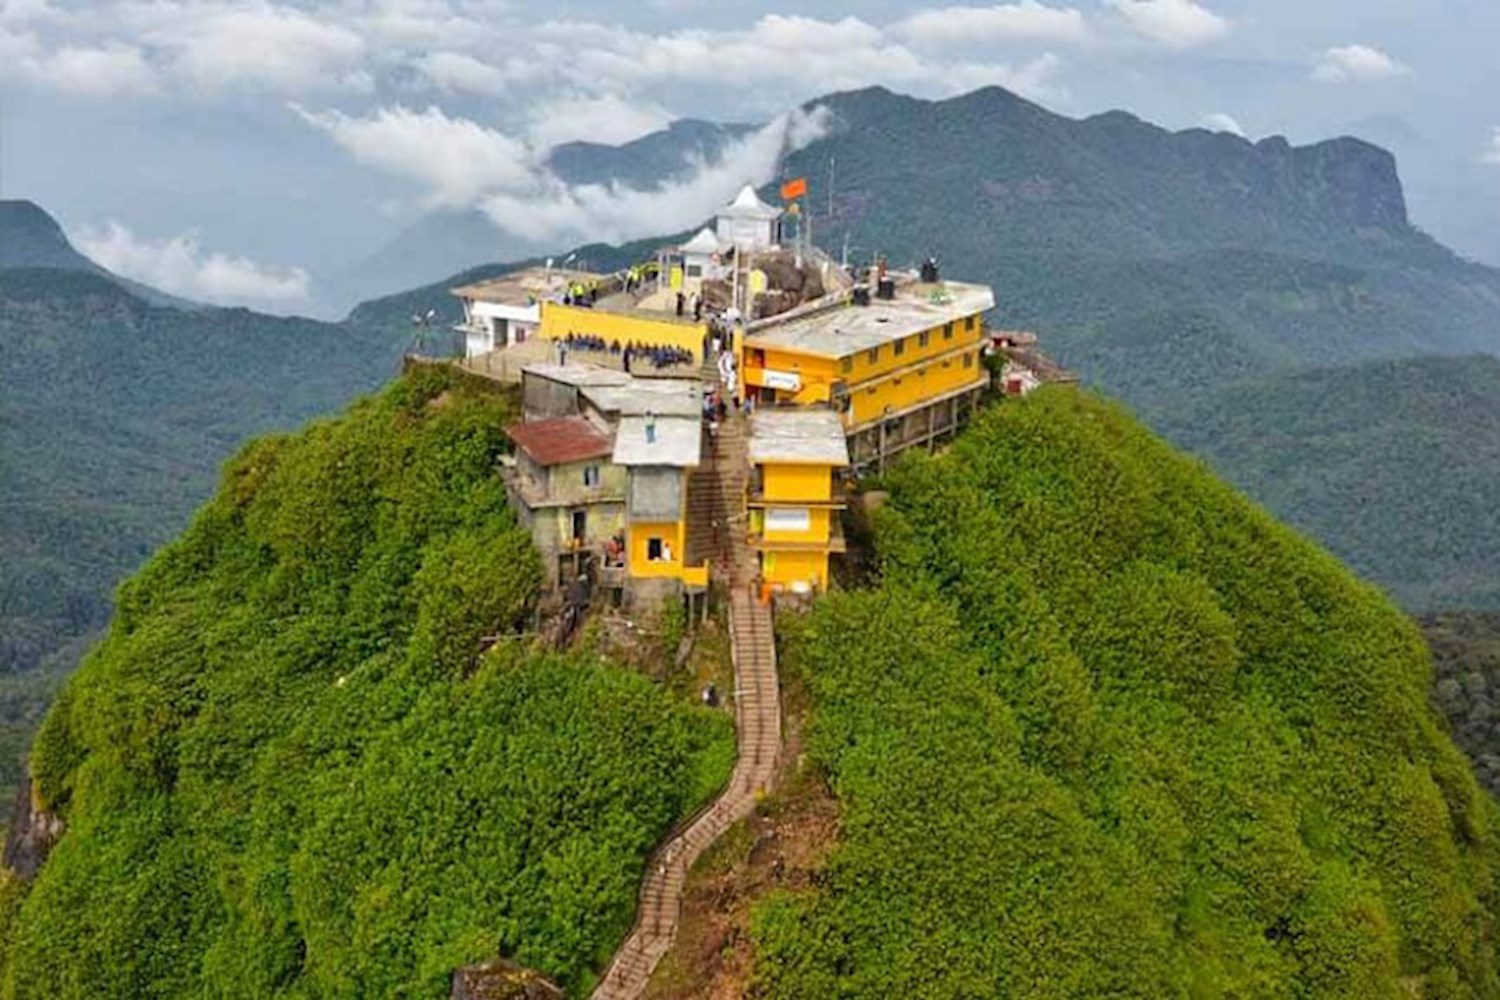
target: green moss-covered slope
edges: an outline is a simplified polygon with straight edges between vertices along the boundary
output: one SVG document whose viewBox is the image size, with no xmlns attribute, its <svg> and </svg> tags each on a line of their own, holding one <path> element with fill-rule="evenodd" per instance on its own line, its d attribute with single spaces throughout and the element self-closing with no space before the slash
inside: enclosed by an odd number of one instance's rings
<svg viewBox="0 0 1500 1000">
<path fill-rule="evenodd" d="M 1496 997 L 1496 813 L 1426 703 L 1431 666 L 1418 632 L 1382 595 L 1106 403 L 1063 389 L 990 410 L 949 454 L 904 461 L 889 477 L 890 501 L 875 517 L 883 583 L 824 601 L 788 636 L 786 660 L 812 692 L 811 756 L 827 773 L 842 808 L 840 840 L 816 889 L 772 896 L 755 913 L 756 976 L 765 997 Z"/>
<path fill-rule="evenodd" d="M 675 701 L 639 675 L 597 661 L 535 653 L 511 636 L 527 621 L 541 571 L 527 536 L 508 513 L 495 467 L 512 404 L 427 372 L 410 375 L 339 419 L 250 445 L 226 468 L 219 493 L 186 532 L 121 589 L 113 627 L 65 689 L 39 735 L 32 762 L 42 800 L 67 818 L 68 831 L 25 898 L 4 892 L 3 995 L 18 997 L 445 997 L 452 968 L 504 952 L 575 987 L 585 987 L 629 925 L 644 854 L 668 824 L 706 799 L 726 775 L 733 741 L 724 718 Z"/>
</svg>

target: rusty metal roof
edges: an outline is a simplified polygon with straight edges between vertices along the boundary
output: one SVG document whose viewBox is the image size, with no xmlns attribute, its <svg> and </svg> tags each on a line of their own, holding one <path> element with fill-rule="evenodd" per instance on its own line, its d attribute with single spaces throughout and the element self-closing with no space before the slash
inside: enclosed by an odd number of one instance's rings
<svg viewBox="0 0 1500 1000">
<path fill-rule="evenodd" d="M 506 434 L 525 454 L 540 465 L 549 466 L 571 463 L 610 455 L 613 449 L 612 439 L 584 417 L 572 416 L 527 422 L 506 427 Z"/>
</svg>

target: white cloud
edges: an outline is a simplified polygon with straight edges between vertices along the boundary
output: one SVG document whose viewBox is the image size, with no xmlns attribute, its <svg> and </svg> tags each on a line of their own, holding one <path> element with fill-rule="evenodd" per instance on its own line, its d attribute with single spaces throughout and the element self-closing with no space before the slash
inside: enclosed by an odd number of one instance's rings
<svg viewBox="0 0 1500 1000">
<path fill-rule="evenodd" d="M 464 53 L 445 51 L 439 51 L 418 56 L 412 64 L 431 86 L 443 92 L 456 93 L 468 93 L 483 96 L 500 96 L 509 92 L 512 81 L 504 69 Z"/>
<path fill-rule="evenodd" d="M 370 90 L 374 83 L 365 64 L 366 46 L 360 35 L 352 29 L 289 7 L 260 2 L 243 5 L 219 2 L 189 4 L 171 0 L 123 6 L 124 17 L 147 45 L 160 51 L 167 70 L 195 89 L 210 92 L 229 87 L 253 87 L 291 94 L 327 90 Z"/>
<path fill-rule="evenodd" d="M 1243 138 L 1247 135 L 1240 123 L 1233 117 L 1226 113 L 1220 112 L 1215 112 L 1204 115 L 1200 122 L 1201 127 L 1214 131 L 1227 132 Z"/>
<path fill-rule="evenodd" d="M 1227 19 L 1190 0 L 1105 0 L 1108 4 L 1121 14 L 1132 29 L 1144 37 L 1173 48 L 1186 48 L 1201 45 L 1219 39 L 1229 32 L 1231 25 Z"/>
<path fill-rule="evenodd" d="M 112 44 L 102 47 L 86 47 L 64 46 L 49 53 L 24 58 L 17 68 L 30 79 L 61 92 L 87 96 L 104 97 L 148 93 L 157 89 L 154 74 L 138 49 L 124 45 Z"/>
<path fill-rule="evenodd" d="M 469 207 L 483 194 L 498 187 L 524 186 L 536 175 L 540 159 L 526 142 L 462 117 L 451 117 L 435 106 L 419 112 L 401 106 L 380 108 L 368 117 L 354 117 L 337 111 L 310 112 L 293 103 L 292 107 L 304 120 L 324 130 L 359 162 L 420 183 L 427 189 L 429 206 Z"/>
<path fill-rule="evenodd" d="M 1020 2 L 986 7 L 957 6 L 922 10 L 891 27 L 894 32 L 919 44 L 933 46 L 979 45 L 1012 42 L 1068 43 L 1085 41 L 1089 36 L 1088 26 L 1083 13 L 1074 8 L 1048 6 L 1033 0 L 1020 0 Z"/>
<path fill-rule="evenodd" d="M 263 265 L 243 257 L 205 251 L 191 232 L 161 241 L 138 239 L 127 227 L 113 221 L 103 228 L 84 230 L 74 240 L 84 254 L 116 274 L 142 282 L 167 293 L 225 305 L 285 305 L 308 300 L 311 279 L 303 269 Z"/>
<path fill-rule="evenodd" d="M 1488 144 L 1482 151 L 1480 155 L 1480 162 L 1490 165 L 1500 166 L 1500 127 L 1494 127 L 1492 135 Z"/>
<path fill-rule="evenodd" d="M 615 184 L 570 186 L 550 171 L 545 154 L 558 136 L 545 129 L 524 139 L 462 117 L 451 117 L 436 107 L 418 112 L 400 106 L 381 108 L 363 118 L 334 111 L 314 112 L 292 105 L 306 122 L 326 132 L 359 162 L 421 185 L 427 207 L 481 208 L 497 227 L 536 245 L 558 245 L 585 240 L 620 240 L 684 228 L 706 218 L 744 183 L 762 184 L 772 179 L 783 155 L 826 135 L 830 117 L 824 108 L 790 112 L 726 147 L 716 160 L 691 163 L 684 180 L 644 191 Z M 584 99 L 590 114 L 603 105 Z"/>
<path fill-rule="evenodd" d="M 583 140 L 612 145 L 623 144 L 663 128 L 672 121 L 672 115 L 656 104 L 609 94 L 598 96 L 573 95 L 534 105 L 528 130 L 528 138 L 536 148 L 547 149 L 565 142 Z"/>
<path fill-rule="evenodd" d="M 687 178 L 660 188 L 642 190 L 616 185 L 568 186 L 549 173 L 539 172 L 527 190 L 500 190 L 482 199 L 481 208 L 499 228 L 537 243 L 558 245 L 585 240 L 621 241 L 657 233 L 686 229 L 708 218 L 746 182 L 759 186 L 771 180 L 783 156 L 825 135 L 830 121 L 826 109 L 819 107 L 807 113 L 798 110 L 783 114 L 764 127 L 727 147 L 720 157 L 711 162 L 699 162 Z"/>
<path fill-rule="evenodd" d="M 1409 69 L 1380 50 L 1359 43 L 1346 46 L 1329 48 L 1312 72 L 1312 78 L 1322 82 L 1372 82 L 1409 74 Z"/>
<path fill-rule="evenodd" d="M 579 92 L 631 96 L 633 103 L 677 101 L 684 85 L 735 97 L 742 116 L 785 106 L 824 92 L 879 84 L 933 96 L 956 93 L 975 80 L 1047 88 L 1058 64 L 1050 57 L 1013 64 L 970 45 L 968 55 L 954 57 L 958 43 L 1075 44 L 1088 39 L 1086 15 L 1058 0 L 1014 0 L 1004 4 L 918 8 L 893 24 L 877 25 L 857 17 L 831 18 L 770 14 L 738 27 L 684 28 L 656 32 L 586 20 L 530 20 L 503 0 L 312 0 L 304 5 L 270 0 L 108 0 L 88 9 L 51 7 L 48 0 L 0 0 L 0 57 L 21 46 L 39 67 L 60 59 L 58 73 L 27 72 L 26 79 L 36 85 L 117 94 L 154 90 L 174 100 L 186 95 L 209 100 L 231 91 L 258 91 L 304 101 L 330 93 L 375 94 L 382 105 L 412 93 L 505 98 L 510 107 L 567 99 Z M 87 87 L 88 74 L 66 72 L 86 55 L 107 71 L 95 74 L 101 81 L 128 78 L 127 85 Z M 17 62 L 0 59 L 0 73 L 16 74 Z"/>
</svg>

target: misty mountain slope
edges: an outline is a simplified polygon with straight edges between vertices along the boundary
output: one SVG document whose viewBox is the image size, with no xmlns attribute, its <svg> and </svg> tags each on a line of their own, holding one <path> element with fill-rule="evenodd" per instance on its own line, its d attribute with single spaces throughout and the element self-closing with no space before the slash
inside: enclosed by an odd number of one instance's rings
<svg viewBox="0 0 1500 1000">
<path fill-rule="evenodd" d="M 209 308 L 201 304 L 177 297 L 112 273 L 77 251 L 71 244 L 57 221 L 32 201 L 21 199 L 0 199 L 0 270 L 22 268 L 47 268 L 88 273 L 103 276 L 149 304 L 189 310 Z"/>
<path fill-rule="evenodd" d="M 399 350 L 385 337 L 307 320 L 266 317 L 243 309 L 180 310 L 150 305 L 104 277 L 81 270 L 31 268 L 0 271 L 0 564 L 0 673 L 30 670 L 55 649 L 105 623 L 113 584 L 174 532 L 214 485 L 217 467 L 245 437 L 304 421 L 380 384 L 394 372 Z"/>
<path fill-rule="evenodd" d="M 446 275 L 488 263 L 540 255 L 560 248 L 501 229 L 480 209 L 437 209 L 422 216 L 368 257 L 332 278 L 329 285 L 336 301 L 354 303 L 400 289 L 436 281 Z M 587 142 L 572 142 L 559 145 L 548 154 L 548 165 L 557 178 L 568 185 L 611 185 L 650 190 L 687 176 L 699 163 L 716 161 L 733 141 L 754 130 L 754 126 L 715 123 L 684 118 L 639 139 L 616 146 Z"/>
</svg>

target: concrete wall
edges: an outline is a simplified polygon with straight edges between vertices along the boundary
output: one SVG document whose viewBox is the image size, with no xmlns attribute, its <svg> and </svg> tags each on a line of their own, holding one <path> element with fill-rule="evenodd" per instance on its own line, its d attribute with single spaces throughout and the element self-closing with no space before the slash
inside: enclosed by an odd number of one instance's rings
<svg viewBox="0 0 1500 1000">
<path fill-rule="evenodd" d="M 636 467 L 631 470 L 629 492 L 629 516 L 632 521 L 677 521 L 682 518 L 684 507 L 684 483 L 682 470 L 674 467 L 648 467 Z"/>
<path fill-rule="evenodd" d="M 606 456 L 574 463 L 567 463 L 551 467 L 547 470 L 546 491 L 549 498 L 562 502 L 577 504 L 596 502 L 604 496 L 625 497 L 628 481 L 628 470 L 624 467 L 612 464 Z M 584 470 L 590 467 L 598 467 L 601 484 L 597 487 L 586 487 L 584 483 Z"/>
<path fill-rule="evenodd" d="M 522 377 L 522 394 L 523 410 L 527 419 L 541 419 L 576 415 L 579 411 L 579 396 L 577 388 L 527 373 Z"/>
</svg>

